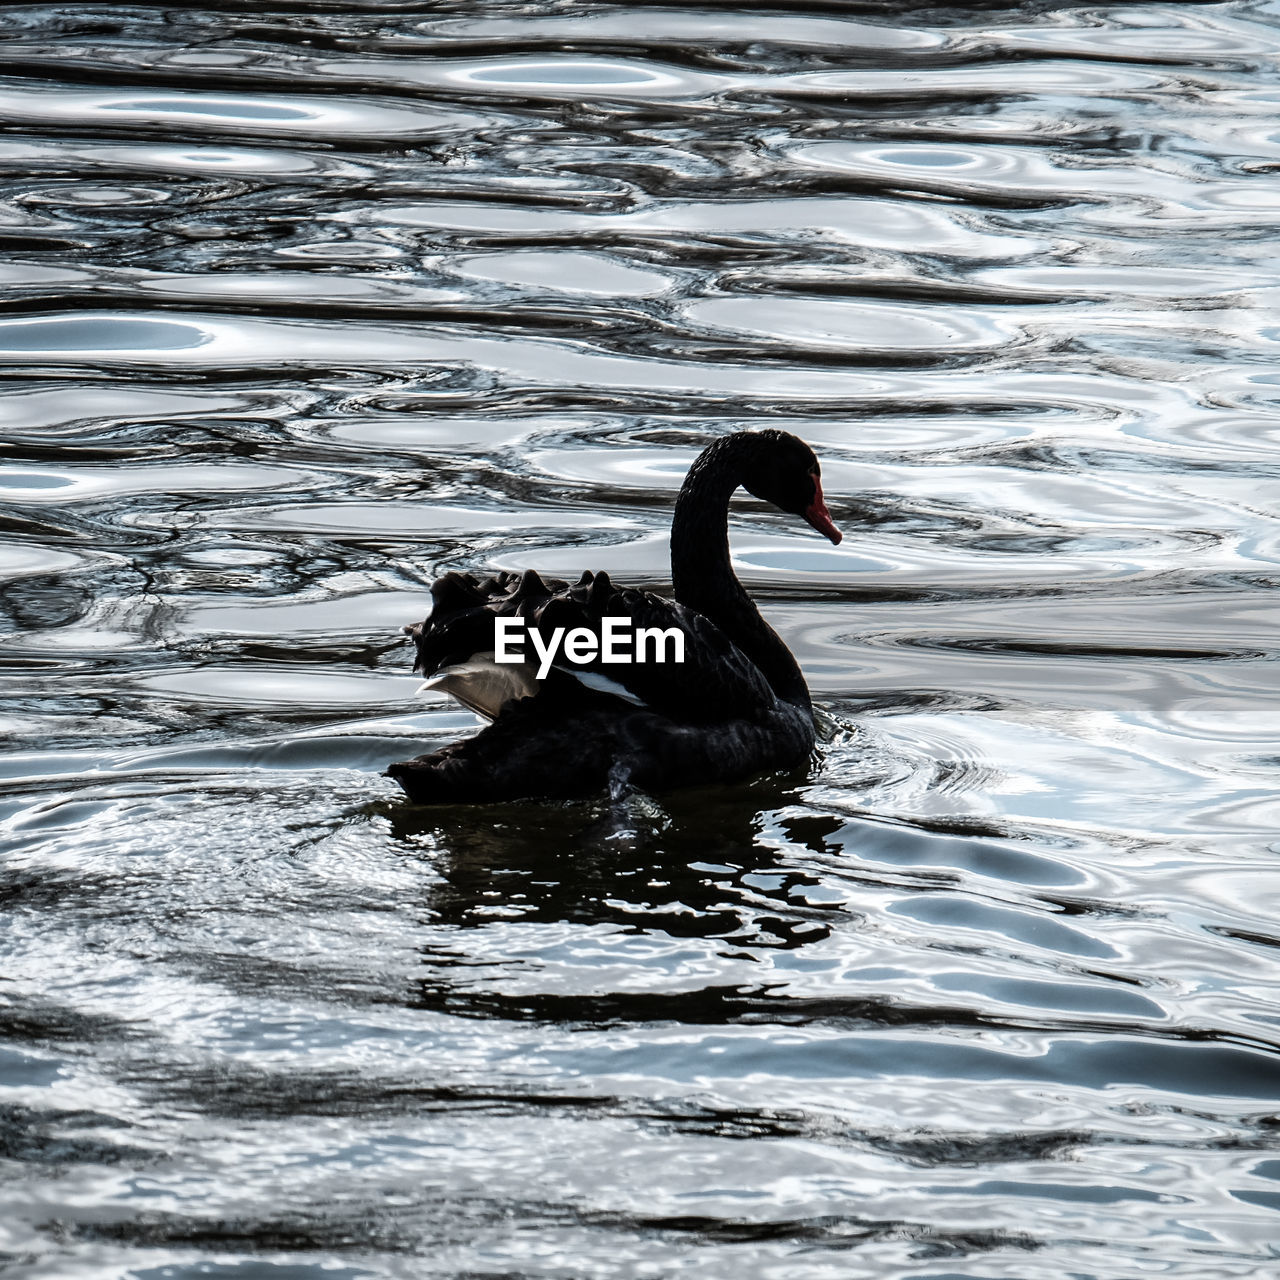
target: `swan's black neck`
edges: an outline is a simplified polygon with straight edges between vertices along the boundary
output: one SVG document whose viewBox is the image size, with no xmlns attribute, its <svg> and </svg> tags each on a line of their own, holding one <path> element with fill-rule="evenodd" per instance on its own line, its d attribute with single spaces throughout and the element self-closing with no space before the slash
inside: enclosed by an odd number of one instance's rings
<svg viewBox="0 0 1280 1280">
<path fill-rule="evenodd" d="M 710 619 L 761 670 L 780 699 L 808 710 L 811 706 L 809 692 L 795 658 L 775 631 L 766 623 L 732 570 L 728 541 L 728 509 L 730 497 L 743 481 L 748 459 L 763 446 L 760 438 L 745 433 L 721 438 L 705 450 L 693 464 L 677 498 L 671 532 L 671 559 L 674 596 L 680 603 Z"/>
</svg>

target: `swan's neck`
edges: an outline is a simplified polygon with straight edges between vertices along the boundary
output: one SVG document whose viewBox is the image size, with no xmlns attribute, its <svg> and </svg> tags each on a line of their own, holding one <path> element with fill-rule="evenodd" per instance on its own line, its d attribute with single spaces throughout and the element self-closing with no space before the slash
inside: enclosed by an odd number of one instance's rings
<svg viewBox="0 0 1280 1280">
<path fill-rule="evenodd" d="M 709 448 L 695 461 L 677 497 L 671 532 L 672 585 L 676 600 L 714 622 L 739 649 L 756 664 L 780 699 L 809 710 L 811 701 L 800 668 L 784 642 L 765 621 L 736 576 L 731 565 L 728 540 L 728 501 L 743 479 L 740 460 L 734 456 L 738 437 L 728 437 Z"/>
</svg>

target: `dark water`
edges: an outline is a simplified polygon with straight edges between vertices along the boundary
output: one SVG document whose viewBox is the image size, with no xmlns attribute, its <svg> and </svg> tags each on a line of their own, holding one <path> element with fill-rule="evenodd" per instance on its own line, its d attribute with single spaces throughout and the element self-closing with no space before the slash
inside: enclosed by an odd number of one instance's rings
<svg viewBox="0 0 1280 1280">
<path fill-rule="evenodd" d="M 1280 1268 L 1280 720 L 1274 595 L 1280 570 L 1280 89 L 1280 3 L 980 6 L 438 6 L 316 1 L 293 4 L 15 6 L 0 11 L 0 342 L 3 790 L 0 1270 L 22 1280 L 344 1280 L 431 1277 L 969 1280 L 1255 1277 Z M 745 499 L 732 524 L 737 567 L 802 661 L 825 721 L 822 759 L 808 776 L 615 804 L 415 812 L 378 773 L 385 763 L 473 731 L 471 716 L 415 697 L 399 626 L 421 617 L 437 570 L 533 566 L 663 587 L 670 504 L 687 463 L 716 434 L 763 422 L 796 431 L 819 450 L 841 548 Z"/>
</svg>

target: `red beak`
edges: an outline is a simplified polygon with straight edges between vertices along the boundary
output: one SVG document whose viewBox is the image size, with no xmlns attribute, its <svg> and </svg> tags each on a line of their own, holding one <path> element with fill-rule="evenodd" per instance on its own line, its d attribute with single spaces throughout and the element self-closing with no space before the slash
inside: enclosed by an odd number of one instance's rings
<svg viewBox="0 0 1280 1280">
<path fill-rule="evenodd" d="M 834 524 L 825 503 L 820 482 L 815 475 L 814 482 L 815 492 L 813 501 L 802 515 L 807 523 L 826 536 L 834 544 L 838 545 L 842 540 L 842 534 Z"/>
</svg>

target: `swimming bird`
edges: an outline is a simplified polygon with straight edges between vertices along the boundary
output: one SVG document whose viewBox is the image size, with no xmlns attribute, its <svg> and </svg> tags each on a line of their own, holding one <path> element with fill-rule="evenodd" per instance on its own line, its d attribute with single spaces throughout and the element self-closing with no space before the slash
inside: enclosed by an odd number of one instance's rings
<svg viewBox="0 0 1280 1280">
<path fill-rule="evenodd" d="M 806 443 L 784 431 L 769 429 L 729 434 L 714 441 L 695 459 L 676 499 L 671 534 L 672 601 L 649 591 L 615 586 L 605 572 L 584 572 L 577 584 L 542 577 L 533 569 L 483 577 L 450 571 L 432 583 L 433 610 L 425 622 L 404 628 L 416 647 L 415 669 L 428 677 L 423 687 L 444 691 L 491 722 L 478 735 L 390 767 L 386 771 L 416 804 L 579 798 L 622 786 L 657 791 L 688 785 L 730 782 L 804 762 L 816 742 L 810 695 L 796 659 L 762 616 L 732 570 L 728 542 L 729 498 L 738 487 L 805 521 L 838 545 L 841 539 L 824 502 L 818 459 Z M 514 643 L 525 637 L 524 660 Z"/>
</svg>

